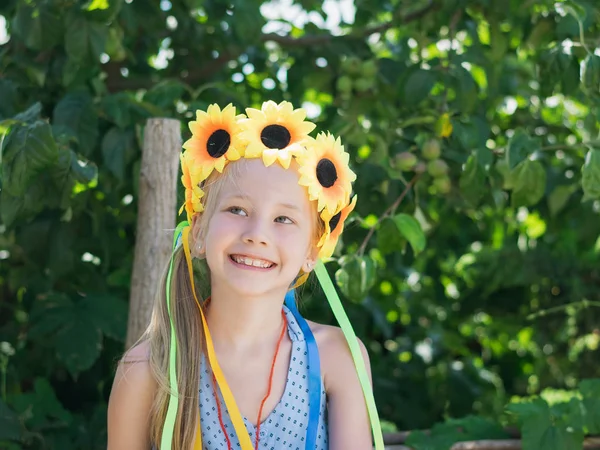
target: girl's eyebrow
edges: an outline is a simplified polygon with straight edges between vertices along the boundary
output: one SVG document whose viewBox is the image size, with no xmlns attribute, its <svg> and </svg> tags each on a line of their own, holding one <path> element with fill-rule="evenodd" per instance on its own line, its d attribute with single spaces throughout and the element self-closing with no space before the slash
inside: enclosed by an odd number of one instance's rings
<svg viewBox="0 0 600 450">
<path fill-rule="evenodd" d="M 231 194 L 225 197 L 224 200 L 239 200 L 248 201 L 249 203 L 250 199 L 249 196 L 246 195 L 241 193 L 237 193 L 235 194 Z"/>
<path fill-rule="evenodd" d="M 251 202 L 251 200 L 249 196 L 245 194 L 241 193 L 234 193 L 229 195 L 223 199 L 228 201 L 235 200 L 239 200 Z M 302 209 L 295 204 L 291 203 L 280 202 L 277 206 L 292 210 L 299 211 Z"/>
<path fill-rule="evenodd" d="M 288 209 L 294 210 L 296 211 L 300 211 L 300 209 L 297 205 L 289 203 L 279 203 L 278 206 Z"/>
</svg>

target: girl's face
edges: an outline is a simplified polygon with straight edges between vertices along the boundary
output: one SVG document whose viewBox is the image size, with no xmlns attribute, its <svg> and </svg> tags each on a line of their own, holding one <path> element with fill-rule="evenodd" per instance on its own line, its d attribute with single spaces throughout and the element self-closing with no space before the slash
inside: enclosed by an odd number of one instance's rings
<svg viewBox="0 0 600 450">
<path fill-rule="evenodd" d="M 211 284 L 222 283 L 243 296 L 259 296 L 272 291 L 286 291 L 301 270 L 308 272 L 317 253 L 314 243 L 315 208 L 308 199 L 306 189 L 298 184 L 299 176 L 294 165 L 286 170 L 276 164 L 266 168 L 260 159 L 239 160 L 233 164 L 242 164 L 240 175 L 230 182 L 224 184 L 217 195 L 216 207 L 208 222 L 208 228 L 203 240 L 207 262 L 211 272 Z"/>
</svg>

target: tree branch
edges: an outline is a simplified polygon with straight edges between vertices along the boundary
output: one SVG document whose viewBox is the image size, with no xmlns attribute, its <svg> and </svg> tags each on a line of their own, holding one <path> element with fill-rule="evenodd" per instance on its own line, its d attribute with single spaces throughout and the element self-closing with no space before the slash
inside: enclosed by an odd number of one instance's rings
<svg viewBox="0 0 600 450">
<path fill-rule="evenodd" d="M 151 77 L 143 78 L 129 78 L 123 77 L 120 73 L 121 65 L 118 63 L 109 63 L 105 65 L 107 76 L 106 84 L 108 91 L 112 93 L 127 90 L 149 89 L 156 83 Z M 202 66 L 189 71 L 186 76 L 175 77 L 185 83 L 192 85 L 198 84 L 201 81 L 209 79 L 217 73 L 230 61 L 238 57 L 242 52 L 241 50 L 239 53 L 227 52 L 220 54 L 217 58 Z M 157 72 L 157 77 L 161 76 Z"/>
<path fill-rule="evenodd" d="M 402 192 L 399 196 L 390 207 L 388 207 L 371 228 L 363 241 L 360 246 L 357 253 L 359 256 L 363 256 L 365 250 L 368 243 L 375 231 L 377 227 L 381 222 L 385 218 L 393 214 L 410 190 L 413 185 L 417 182 L 421 174 L 416 174 L 407 184 Z"/>
<path fill-rule="evenodd" d="M 399 9 L 390 21 L 380 24 L 370 26 L 360 30 L 356 30 L 346 35 L 334 36 L 330 34 L 314 35 L 307 35 L 297 38 L 279 35 L 275 33 L 269 33 L 261 35 L 261 41 L 266 42 L 275 42 L 287 47 L 303 47 L 327 43 L 334 39 L 357 38 L 365 38 L 377 33 L 382 33 L 395 26 L 412 22 L 419 19 L 440 6 L 432 0 L 429 0 L 429 2 L 421 8 L 404 15 L 399 14 Z"/>
<path fill-rule="evenodd" d="M 363 39 L 376 33 L 382 33 L 395 26 L 412 22 L 421 18 L 441 6 L 434 0 L 430 0 L 422 8 L 403 15 L 398 10 L 390 21 L 356 30 L 341 36 L 336 36 L 326 33 L 319 35 L 307 35 L 297 38 L 270 33 L 261 34 L 260 42 L 275 42 L 285 47 L 305 47 L 328 43 L 336 39 Z M 156 83 L 150 78 L 127 78 L 122 76 L 120 72 L 123 65 L 110 62 L 104 66 L 107 74 L 106 84 L 108 91 L 112 93 L 127 90 L 148 89 Z M 186 77 L 176 77 L 186 83 L 193 85 L 209 79 L 221 70 L 223 66 L 243 53 L 246 49 L 241 49 L 237 52 L 226 52 L 202 67 L 191 70 Z"/>
</svg>

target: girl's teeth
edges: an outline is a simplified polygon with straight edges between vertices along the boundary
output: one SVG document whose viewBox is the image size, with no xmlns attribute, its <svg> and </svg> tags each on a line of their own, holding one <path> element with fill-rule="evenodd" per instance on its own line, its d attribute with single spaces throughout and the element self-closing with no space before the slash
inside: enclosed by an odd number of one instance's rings
<svg viewBox="0 0 600 450">
<path fill-rule="evenodd" d="M 258 260 L 254 260 L 250 258 L 244 257 L 237 257 L 237 256 L 233 258 L 236 262 L 250 266 L 262 268 L 267 268 L 271 266 L 271 263 L 268 263 L 264 261 Z"/>
</svg>

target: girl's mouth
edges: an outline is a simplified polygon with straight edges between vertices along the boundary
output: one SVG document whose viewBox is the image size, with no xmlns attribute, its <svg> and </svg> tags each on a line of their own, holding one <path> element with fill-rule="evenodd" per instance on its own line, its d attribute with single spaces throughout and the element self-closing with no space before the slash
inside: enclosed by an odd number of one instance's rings
<svg viewBox="0 0 600 450">
<path fill-rule="evenodd" d="M 251 258 L 247 256 L 239 255 L 230 255 L 230 259 L 235 263 L 241 265 L 258 268 L 265 269 L 273 268 L 276 264 L 266 260 L 254 258 Z"/>
</svg>

